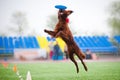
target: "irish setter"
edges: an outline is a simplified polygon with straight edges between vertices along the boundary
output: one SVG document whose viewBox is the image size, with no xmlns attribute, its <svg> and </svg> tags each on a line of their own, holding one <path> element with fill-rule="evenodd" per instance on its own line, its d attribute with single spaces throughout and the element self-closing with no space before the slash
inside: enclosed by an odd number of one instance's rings
<svg viewBox="0 0 120 80">
<path fill-rule="evenodd" d="M 84 58 L 85 60 L 85 56 L 79 48 L 75 42 L 72 34 L 68 26 L 68 23 L 66 21 L 67 17 L 74 11 L 68 10 L 59 10 L 58 13 L 58 22 L 54 30 L 55 31 L 46 30 L 45 28 L 44 32 L 45 32 L 52 36 L 53 37 L 58 38 L 56 37 L 61 37 L 63 41 L 67 44 L 68 52 L 69 57 L 74 64 L 75 64 L 77 71 L 78 74 L 79 70 L 78 65 L 75 59 L 74 58 L 74 54 L 76 54 L 76 55 L 80 60 L 83 65 L 85 70 L 87 71 L 87 67 L 83 61 Z"/>
</svg>

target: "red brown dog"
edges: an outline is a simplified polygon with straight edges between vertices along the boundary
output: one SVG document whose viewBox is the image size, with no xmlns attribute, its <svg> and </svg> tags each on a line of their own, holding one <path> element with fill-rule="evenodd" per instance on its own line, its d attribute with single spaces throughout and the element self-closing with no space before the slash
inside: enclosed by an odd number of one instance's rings
<svg viewBox="0 0 120 80">
<path fill-rule="evenodd" d="M 79 70 L 78 65 L 74 58 L 74 54 L 76 54 L 79 59 L 80 59 L 82 64 L 83 64 L 85 70 L 87 71 L 87 67 L 83 61 L 84 58 L 85 60 L 85 56 L 79 48 L 75 42 L 72 34 L 68 26 L 68 23 L 66 21 L 67 17 L 74 11 L 68 10 L 61 10 L 63 11 L 59 10 L 58 13 L 58 20 L 59 20 L 56 26 L 54 31 L 50 31 L 45 29 L 44 32 L 45 32 L 52 36 L 53 37 L 58 38 L 56 37 L 61 37 L 63 41 L 67 44 L 68 49 L 68 53 L 69 57 L 74 64 L 75 64 L 77 71 L 78 74 Z"/>
</svg>

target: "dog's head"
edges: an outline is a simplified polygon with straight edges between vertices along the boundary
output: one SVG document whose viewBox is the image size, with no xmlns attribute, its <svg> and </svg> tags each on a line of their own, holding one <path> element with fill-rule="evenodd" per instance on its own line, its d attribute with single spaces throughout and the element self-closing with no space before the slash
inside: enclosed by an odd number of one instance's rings
<svg viewBox="0 0 120 80">
<path fill-rule="evenodd" d="M 68 16 L 74 11 L 70 10 L 59 10 L 58 15 L 58 19 L 64 21 L 65 21 Z"/>
</svg>

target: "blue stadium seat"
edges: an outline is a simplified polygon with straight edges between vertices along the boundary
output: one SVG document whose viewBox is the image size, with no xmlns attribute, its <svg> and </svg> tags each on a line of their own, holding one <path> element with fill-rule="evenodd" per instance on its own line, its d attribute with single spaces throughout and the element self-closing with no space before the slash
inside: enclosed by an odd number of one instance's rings
<svg viewBox="0 0 120 80">
<path fill-rule="evenodd" d="M 105 47 L 107 47 L 108 45 L 108 47 L 113 45 L 111 44 L 106 36 L 102 36 L 101 39 Z"/>
<path fill-rule="evenodd" d="M 3 40 L 1 36 L 0 37 L 0 48 L 3 48 Z"/>
<path fill-rule="evenodd" d="M 89 49 L 93 52 L 101 52 L 112 53 L 116 53 L 118 50 L 118 48 L 112 44 L 109 40 L 108 36 L 74 36 L 74 39 L 77 44 L 82 51 L 85 52 L 86 52 L 86 49 Z M 29 49 L 28 48 L 32 49 L 36 48 L 40 48 L 40 47 L 37 40 L 35 36 L 25 36 L 21 37 L 23 36 L 15 37 L 10 37 L 12 36 L 6 37 L 8 36 L 2 37 L 1 35 L 0 40 L 0 54 L 7 53 L 7 54 L 11 53 L 9 54 L 13 53 L 15 48 L 25 48 Z M 115 36 L 114 39 L 118 42 L 120 42 L 120 36 Z M 46 37 L 48 41 L 55 41 L 55 38 L 47 37 Z"/>
<path fill-rule="evenodd" d="M 25 48 L 33 48 L 33 41 L 32 43 L 31 37 L 23 37 L 25 45 Z"/>
<path fill-rule="evenodd" d="M 74 40 L 80 48 L 80 44 L 79 46 L 80 42 L 81 41 L 79 41 L 77 36 L 74 36 Z"/>
<path fill-rule="evenodd" d="M 40 48 L 40 47 L 38 43 L 36 38 L 32 36 L 28 36 L 30 37 L 24 37 L 24 41 L 26 48 Z"/>
<path fill-rule="evenodd" d="M 116 47 L 113 45 L 112 44 L 108 39 L 109 39 L 108 36 L 85 36 L 79 37 L 81 36 L 77 37 L 75 35 L 74 39 L 77 44 L 79 44 L 79 47 L 83 50 L 81 51 L 86 52 L 87 49 L 89 49 L 93 52 L 100 52 L 111 53 L 115 52 L 115 54 L 118 50 L 117 47 Z"/>
<path fill-rule="evenodd" d="M 81 37 L 79 37 L 79 39 L 82 43 L 82 46 L 80 47 L 86 47 L 87 45 L 83 38 Z"/>
<path fill-rule="evenodd" d="M 4 48 L 9 48 L 9 44 L 8 39 L 7 37 L 3 37 L 3 44 Z"/>
<path fill-rule="evenodd" d="M 120 45 L 120 35 L 116 35 L 118 36 L 114 36 L 114 38 Z"/>
<path fill-rule="evenodd" d="M 13 42 L 13 38 L 11 37 L 8 38 L 9 42 L 9 48 L 13 49 L 14 47 Z"/>
<path fill-rule="evenodd" d="M 97 44 L 96 44 L 94 39 L 90 36 L 89 35 L 89 39 L 92 45 L 92 47 L 97 47 Z"/>
<path fill-rule="evenodd" d="M 14 48 L 25 48 L 24 44 L 23 39 L 22 37 L 14 37 L 13 40 L 14 44 Z"/>
<path fill-rule="evenodd" d="M 81 38 L 78 38 L 79 46 L 80 47 L 85 47 L 85 44 L 83 43 Z"/>
<path fill-rule="evenodd" d="M 36 37 L 33 37 L 34 44 L 34 48 L 40 48 L 40 47 L 37 41 Z"/>
</svg>

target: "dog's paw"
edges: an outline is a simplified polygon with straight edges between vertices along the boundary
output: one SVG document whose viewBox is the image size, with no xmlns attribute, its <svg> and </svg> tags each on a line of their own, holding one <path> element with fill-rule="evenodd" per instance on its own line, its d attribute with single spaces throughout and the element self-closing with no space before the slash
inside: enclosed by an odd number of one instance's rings
<svg viewBox="0 0 120 80">
<path fill-rule="evenodd" d="M 44 32 L 47 32 L 46 28 L 45 30 L 44 28 Z"/>
</svg>

